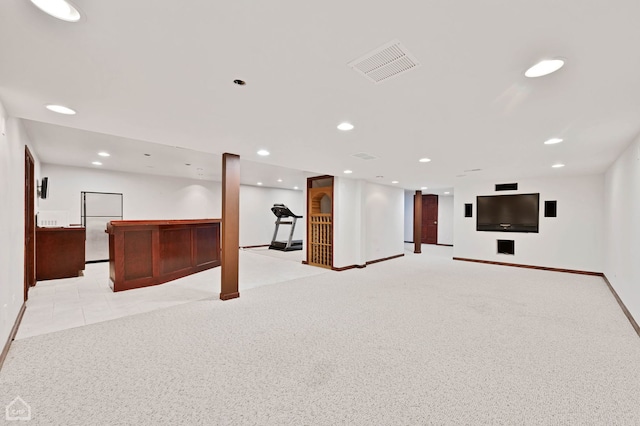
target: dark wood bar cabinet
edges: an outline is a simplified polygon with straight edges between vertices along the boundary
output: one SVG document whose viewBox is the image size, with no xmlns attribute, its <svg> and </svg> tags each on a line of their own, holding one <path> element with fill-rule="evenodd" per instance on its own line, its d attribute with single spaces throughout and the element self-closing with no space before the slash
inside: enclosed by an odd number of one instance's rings
<svg viewBox="0 0 640 426">
<path fill-rule="evenodd" d="M 114 292 L 160 284 L 221 265 L 220 229 L 221 219 L 202 219 L 200 220 L 160 220 L 112 221 L 108 223 L 106 231 L 109 235 L 109 253 L 110 285 Z"/>
<path fill-rule="evenodd" d="M 85 246 L 86 232 L 84 227 L 68 227 L 54 228 L 38 227 L 36 230 L 36 281 L 75 277 L 79 276 L 85 268 Z"/>
</svg>

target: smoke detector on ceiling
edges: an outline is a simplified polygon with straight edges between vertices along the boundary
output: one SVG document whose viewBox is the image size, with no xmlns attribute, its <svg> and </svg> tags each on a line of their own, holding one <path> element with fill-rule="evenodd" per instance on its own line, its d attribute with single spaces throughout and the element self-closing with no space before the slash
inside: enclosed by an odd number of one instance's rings
<svg viewBox="0 0 640 426">
<path fill-rule="evenodd" d="M 420 64 L 413 54 L 411 54 L 398 40 L 394 40 L 347 64 L 349 66 L 369 80 L 377 84 L 405 73 L 410 70 L 419 67 Z"/>
</svg>

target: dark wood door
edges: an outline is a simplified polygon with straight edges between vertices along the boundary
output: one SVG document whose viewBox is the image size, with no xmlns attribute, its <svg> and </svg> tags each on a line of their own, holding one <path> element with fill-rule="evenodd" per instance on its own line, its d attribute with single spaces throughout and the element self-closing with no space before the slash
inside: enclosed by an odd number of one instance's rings
<svg viewBox="0 0 640 426">
<path fill-rule="evenodd" d="M 25 208 L 24 212 L 25 234 L 24 240 L 25 242 L 24 257 L 24 302 L 28 297 L 28 289 L 35 284 L 35 226 L 34 201 L 36 188 L 34 170 L 34 160 L 28 148 L 29 147 L 25 147 L 25 179 L 24 190 L 25 200 L 24 204 Z"/>
<path fill-rule="evenodd" d="M 432 194 L 422 195 L 422 237 L 421 242 L 427 244 L 437 244 L 437 231 L 438 209 L 438 196 Z"/>
</svg>

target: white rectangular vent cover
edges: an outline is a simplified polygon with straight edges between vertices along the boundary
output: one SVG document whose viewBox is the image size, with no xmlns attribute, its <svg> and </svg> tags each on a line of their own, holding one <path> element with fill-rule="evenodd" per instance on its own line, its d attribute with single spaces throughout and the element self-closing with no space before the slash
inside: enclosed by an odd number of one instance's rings
<svg viewBox="0 0 640 426">
<path fill-rule="evenodd" d="M 361 153 L 353 154 L 353 156 L 364 160 L 370 160 L 378 158 L 369 154 L 362 152 Z"/>
<path fill-rule="evenodd" d="M 398 76 L 421 65 L 418 61 L 397 39 L 390 42 L 347 64 L 357 72 L 376 84 Z"/>
</svg>

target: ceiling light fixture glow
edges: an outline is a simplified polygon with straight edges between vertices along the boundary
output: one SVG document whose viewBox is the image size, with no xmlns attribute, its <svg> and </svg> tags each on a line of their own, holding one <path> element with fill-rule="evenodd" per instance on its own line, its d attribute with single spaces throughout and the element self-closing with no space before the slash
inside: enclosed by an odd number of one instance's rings
<svg viewBox="0 0 640 426">
<path fill-rule="evenodd" d="M 428 158 L 421 158 L 420 160 L 419 158 L 419 162 L 426 163 L 426 162 L 430 162 L 432 160 Z"/>
<path fill-rule="evenodd" d="M 443 193 L 446 195 L 449 195 L 450 193 L 451 192 L 447 191 Z"/>
<path fill-rule="evenodd" d="M 354 127 L 351 123 L 345 122 L 341 123 L 336 127 L 340 130 L 345 131 L 347 131 L 352 130 Z"/>
<path fill-rule="evenodd" d="M 284 180 L 280 179 L 277 179 L 277 182 L 281 182 Z"/>
<path fill-rule="evenodd" d="M 563 139 L 561 138 L 551 138 L 544 142 L 544 144 L 549 145 L 555 144 L 563 142 Z"/>
<path fill-rule="evenodd" d="M 299 189 L 298 186 L 294 186 L 293 188 L 294 190 L 298 190 Z"/>
<path fill-rule="evenodd" d="M 425 186 L 420 188 L 422 189 L 420 190 L 425 190 L 429 188 Z"/>
<path fill-rule="evenodd" d="M 47 107 L 46 108 L 51 111 L 54 112 L 67 115 L 75 115 L 76 111 L 70 108 L 63 106 L 59 105 L 49 104 L 45 106 Z"/>
<path fill-rule="evenodd" d="M 257 185 L 261 186 L 262 184 L 262 182 L 257 182 Z"/>
<path fill-rule="evenodd" d="M 262 149 L 258 151 L 257 150 L 257 154 L 261 156 L 266 156 L 270 155 L 269 151 Z"/>
<path fill-rule="evenodd" d="M 104 157 L 110 157 L 110 154 L 106 152 L 102 151 L 103 152 L 99 152 L 98 155 Z"/>
<path fill-rule="evenodd" d="M 399 183 L 399 181 L 393 181 L 390 183 L 395 184 Z"/>
<path fill-rule="evenodd" d="M 77 22 L 80 20 L 81 16 L 77 8 L 65 0 L 31 0 L 32 3 L 42 11 L 55 18 L 69 22 Z"/>
<path fill-rule="evenodd" d="M 98 166 L 102 165 L 102 163 L 98 161 L 93 161 L 92 164 Z"/>
<path fill-rule="evenodd" d="M 544 60 L 539 62 L 530 68 L 525 72 L 525 76 L 531 78 L 539 77 L 547 75 L 552 73 L 560 69 L 564 64 L 564 60 L 560 59 L 553 59 L 549 60 Z"/>
<path fill-rule="evenodd" d="M 344 170 L 345 175 L 346 174 L 350 174 L 354 172 L 351 170 Z"/>
<path fill-rule="evenodd" d="M 561 163 L 558 163 L 551 166 L 554 168 L 560 168 L 565 167 L 565 165 Z"/>
</svg>

